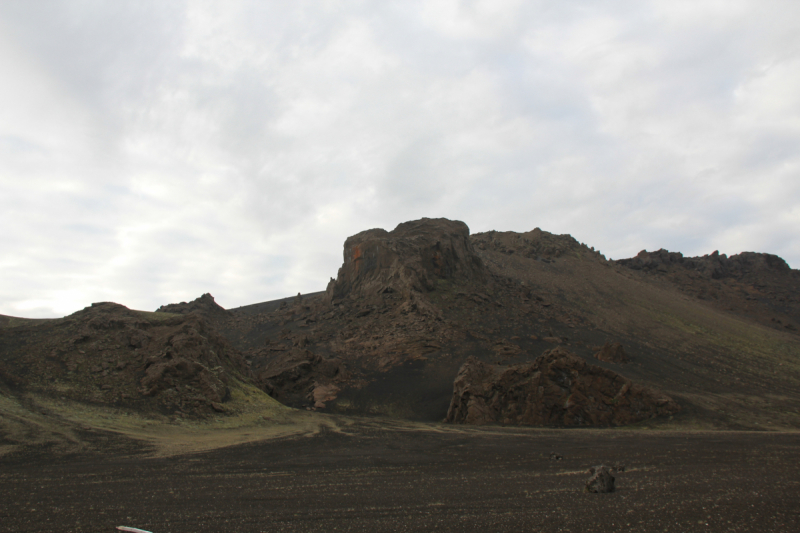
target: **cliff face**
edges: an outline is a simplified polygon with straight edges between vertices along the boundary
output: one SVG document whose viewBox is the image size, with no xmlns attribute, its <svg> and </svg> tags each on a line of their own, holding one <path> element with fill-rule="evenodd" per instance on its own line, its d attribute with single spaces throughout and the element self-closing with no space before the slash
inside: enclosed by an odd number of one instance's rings
<svg viewBox="0 0 800 533">
<path fill-rule="evenodd" d="M 330 301 L 360 296 L 372 299 L 374 295 L 386 292 L 396 292 L 406 296 L 411 292 L 427 292 L 436 289 L 438 280 L 485 282 L 486 274 L 480 258 L 476 255 L 469 238 L 469 229 L 463 222 L 444 219 L 423 219 L 399 224 L 391 233 L 379 228 L 365 231 L 348 238 L 344 245 L 344 261 L 336 279 L 331 281 L 327 289 L 327 295 Z"/>
</svg>

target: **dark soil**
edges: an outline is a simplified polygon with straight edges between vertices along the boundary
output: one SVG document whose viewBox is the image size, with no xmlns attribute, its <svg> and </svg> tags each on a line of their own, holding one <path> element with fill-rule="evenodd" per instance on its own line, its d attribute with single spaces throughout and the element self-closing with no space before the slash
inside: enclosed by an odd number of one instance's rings
<svg viewBox="0 0 800 533">
<path fill-rule="evenodd" d="M 617 430 L 551 430 L 490 427 L 480 429 L 449 426 L 392 427 L 363 420 L 349 426 L 346 433 L 328 433 L 222 449 L 207 453 L 164 458 L 146 457 L 147 449 L 133 445 L 121 456 L 119 445 L 113 454 L 57 457 L 29 452 L 0 458 L 0 531 L 35 532 L 112 531 L 121 524 L 155 532 L 358 531 L 594 531 L 675 531 L 800 531 L 800 464 L 797 460 L 800 433 L 731 432 L 693 433 Z M 624 464 L 626 471 L 615 474 L 617 491 L 608 495 L 583 492 L 590 466 Z M 564 459 L 550 459 L 552 451 Z"/>
</svg>

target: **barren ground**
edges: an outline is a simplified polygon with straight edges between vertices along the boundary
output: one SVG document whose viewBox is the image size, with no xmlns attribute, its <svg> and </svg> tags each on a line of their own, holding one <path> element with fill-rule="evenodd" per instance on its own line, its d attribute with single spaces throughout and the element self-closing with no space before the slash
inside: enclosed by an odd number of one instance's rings
<svg viewBox="0 0 800 533">
<path fill-rule="evenodd" d="M 157 532 L 398 531 L 800 531 L 800 465 L 797 460 L 800 433 L 659 431 L 655 430 L 557 430 L 415 424 L 381 419 L 330 418 L 331 423 L 301 435 L 270 439 L 198 453 L 176 453 L 166 445 L 129 439 L 115 433 L 92 430 L 82 436 L 96 451 L 63 455 L 47 447 L 23 449 L 0 457 L 0 531 L 23 532 L 113 531 L 120 524 Z M 617 475 L 617 492 L 610 494 L 583 493 L 587 467 L 601 463 L 625 465 L 626 471 Z M 563 455 L 563 461 L 550 460 L 551 451 Z"/>
</svg>

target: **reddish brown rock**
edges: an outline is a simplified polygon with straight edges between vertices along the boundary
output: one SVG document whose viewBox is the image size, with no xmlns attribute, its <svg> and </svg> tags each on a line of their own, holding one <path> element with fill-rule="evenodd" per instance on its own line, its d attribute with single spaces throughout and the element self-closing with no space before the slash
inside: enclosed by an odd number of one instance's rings
<svg viewBox="0 0 800 533">
<path fill-rule="evenodd" d="M 486 276 L 483 264 L 472 248 L 467 225 L 462 222 L 443 219 L 423 219 L 399 224 L 391 233 L 381 229 L 368 230 L 347 238 L 344 247 L 344 261 L 336 279 L 331 281 L 326 291 L 330 300 L 339 299 L 351 294 L 365 296 L 368 303 L 374 295 L 386 292 L 399 292 L 405 294 L 411 291 L 424 292 L 436 289 L 437 280 L 484 281 Z"/>
<path fill-rule="evenodd" d="M 499 423 L 515 425 L 553 426 L 616 426 L 630 424 L 660 415 L 670 415 L 680 411 L 680 406 L 670 398 L 652 389 L 637 385 L 615 372 L 590 364 L 560 347 L 548 351 L 531 363 L 504 367 L 486 364 L 471 356 L 463 366 L 454 382 L 454 391 L 446 420 L 455 423 L 478 424 Z"/>
</svg>

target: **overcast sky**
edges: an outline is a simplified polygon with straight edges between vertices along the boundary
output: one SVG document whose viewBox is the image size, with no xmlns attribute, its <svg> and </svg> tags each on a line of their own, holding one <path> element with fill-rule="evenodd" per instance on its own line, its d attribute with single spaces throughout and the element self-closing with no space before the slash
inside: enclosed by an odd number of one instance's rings
<svg viewBox="0 0 800 533">
<path fill-rule="evenodd" d="M 760 0 L 572 1 L 258 1 L 1 1 L 0 11 L 0 314 L 30 317 L 64 316 L 100 300 L 148 310 L 210 292 L 227 308 L 323 289 L 341 264 L 343 240 L 356 232 L 428 216 L 464 220 L 473 232 L 541 229 L 570 235 L 616 259 L 663 247 L 689 255 L 758 251 L 776 253 L 797 269 L 800 259 L 800 2 Z"/>
</svg>

